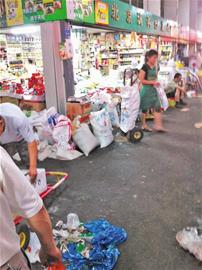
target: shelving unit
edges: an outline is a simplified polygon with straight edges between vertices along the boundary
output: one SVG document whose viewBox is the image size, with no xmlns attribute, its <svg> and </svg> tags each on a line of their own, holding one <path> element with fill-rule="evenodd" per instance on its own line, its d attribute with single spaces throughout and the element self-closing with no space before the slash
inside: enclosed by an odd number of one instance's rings
<svg viewBox="0 0 202 270">
<path fill-rule="evenodd" d="M 37 68 L 38 68 L 42 70 L 43 66 L 42 54 L 40 37 L 35 35 L 32 36 L 24 35 L 1 34 L 0 35 L 0 67 L 5 61 L 12 73 L 18 72 L 22 71 L 23 72 L 26 64 L 27 64 L 29 58 L 34 60 L 36 64 Z"/>
</svg>

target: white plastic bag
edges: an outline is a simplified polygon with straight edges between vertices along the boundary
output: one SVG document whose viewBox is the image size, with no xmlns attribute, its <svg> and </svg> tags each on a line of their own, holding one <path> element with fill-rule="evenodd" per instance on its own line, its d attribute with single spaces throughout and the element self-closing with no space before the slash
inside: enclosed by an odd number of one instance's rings
<svg viewBox="0 0 202 270">
<path fill-rule="evenodd" d="M 86 156 L 88 156 L 90 152 L 98 146 L 99 146 L 99 142 L 97 138 L 93 135 L 89 128 L 87 124 L 81 124 L 79 128 L 76 130 L 74 136 L 73 134 L 73 139 L 76 144 L 82 151 Z"/>
<path fill-rule="evenodd" d="M 133 86 L 125 86 L 122 88 L 121 97 L 122 95 L 121 110 L 121 115 L 120 128 L 122 131 L 126 133 L 131 130 L 134 129 L 139 112 L 140 102 L 140 96 L 138 86 L 138 84 L 134 84 Z"/>
<path fill-rule="evenodd" d="M 169 106 L 169 104 L 168 99 L 164 90 L 162 87 L 158 87 L 157 90 L 157 91 L 161 105 L 165 112 L 168 108 Z"/>
<path fill-rule="evenodd" d="M 179 244 L 183 249 L 187 250 L 192 254 L 200 261 L 202 261 L 202 235 L 199 235 L 198 231 L 196 227 L 188 227 L 190 228 L 186 228 L 181 231 L 178 232 L 176 236 L 176 239 Z"/>
<path fill-rule="evenodd" d="M 41 245 L 37 236 L 36 233 L 31 232 L 30 235 L 30 240 L 28 248 L 25 251 L 25 252 L 30 262 L 30 263 L 34 264 L 32 263 L 40 262 L 39 254 L 41 247 Z"/>
<path fill-rule="evenodd" d="M 106 147 L 112 143 L 114 138 L 112 132 L 112 128 L 110 119 L 106 109 L 102 109 L 101 111 L 96 112 L 92 112 L 90 118 L 90 122 L 93 128 L 94 135 L 96 136 L 100 143 L 101 147 L 102 148 Z"/>
</svg>

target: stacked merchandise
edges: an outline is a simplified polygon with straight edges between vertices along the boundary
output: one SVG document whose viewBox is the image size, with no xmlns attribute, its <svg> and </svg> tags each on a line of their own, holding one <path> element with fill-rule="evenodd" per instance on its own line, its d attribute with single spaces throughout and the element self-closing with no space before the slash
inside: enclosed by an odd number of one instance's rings
<svg viewBox="0 0 202 270">
<path fill-rule="evenodd" d="M 31 77 L 26 81 L 21 81 L 20 83 L 7 80 L 0 81 L 0 92 L 1 102 L 8 102 L 13 103 L 20 106 L 22 108 L 24 108 L 32 110 L 40 111 L 45 108 L 45 88 L 43 76 L 39 73 L 33 73 Z"/>
<path fill-rule="evenodd" d="M 24 102 L 21 100 L 29 100 L 30 104 L 25 105 L 28 106 L 29 105 L 30 109 L 34 109 L 40 110 L 45 108 L 45 90 L 43 78 L 43 67 L 41 43 L 40 29 L 36 26 L 29 29 L 31 30 L 22 28 L 10 29 L 6 30 L 3 34 L 0 34 L 0 92 L 1 102 L 10 102 L 15 104 L 25 106 Z M 32 104 L 31 101 L 35 102 L 39 102 L 41 104 Z M 27 31 L 25 34 L 25 29 Z"/>
<path fill-rule="evenodd" d="M 76 98 L 87 94 L 92 91 L 108 87 L 115 88 L 119 86 L 119 82 L 121 79 L 121 73 L 128 67 L 139 68 L 142 66 L 144 59 L 144 52 L 146 49 L 146 43 L 142 37 L 135 34 L 136 33 L 106 32 L 92 32 L 92 30 L 86 28 L 74 29 L 73 27 L 73 39 L 75 39 L 74 46 L 75 56 L 73 60 L 75 77 L 75 88 Z"/>
</svg>

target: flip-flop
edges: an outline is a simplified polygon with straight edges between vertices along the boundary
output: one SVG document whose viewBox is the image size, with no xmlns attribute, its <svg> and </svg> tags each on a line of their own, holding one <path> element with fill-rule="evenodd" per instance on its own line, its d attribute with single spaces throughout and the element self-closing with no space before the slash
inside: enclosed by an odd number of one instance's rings
<svg viewBox="0 0 202 270">
<path fill-rule="evenodd" d="M 142 130 L 145 132 L 152 132 L 154 130 L 147 128 L 143 128 Z"/>
<path fill-rule="evenodd" d="M 161 129 L 155 129 L 156 132 L 161 133 L 167 133 L 167 130 Z"/>
</svg>

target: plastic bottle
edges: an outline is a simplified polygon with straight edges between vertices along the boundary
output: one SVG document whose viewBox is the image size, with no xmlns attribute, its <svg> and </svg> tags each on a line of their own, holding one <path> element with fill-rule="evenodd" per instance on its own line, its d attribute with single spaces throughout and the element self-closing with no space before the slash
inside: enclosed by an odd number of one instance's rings
<svg viewBox="0 0 202 270">
<path fill-rule="evenodd" d="M 71 213 L 67 215 L 67 228 L 70 230 L 75 230 L 79 227 L 80 223 L 80 221 L 78 215 L 74 213 Z"/>
</svg>

